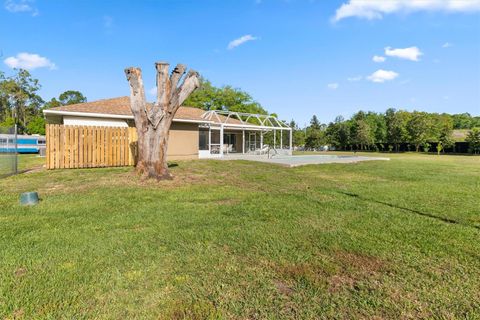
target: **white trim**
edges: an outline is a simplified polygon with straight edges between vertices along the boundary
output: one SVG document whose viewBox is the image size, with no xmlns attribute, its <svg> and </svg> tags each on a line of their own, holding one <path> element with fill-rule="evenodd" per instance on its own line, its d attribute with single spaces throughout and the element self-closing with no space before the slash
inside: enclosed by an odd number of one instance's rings
<svg viewBox="0 0 480 320">
<path fill-rule="evenodd" d="M 260 126 L 256 127 L 273 128 L 290 128 L 285 122 L 279 120 L 275 117 L 273 115 L 255 114 L 246 113 L 230 111 L 220 110 L 210 110 L 203 113 L 202 117 L 210 121 L 214 115 L 217 118 L 219 122 L 225 124 L 223 125 L 228 125 L 228 120 L 235 117 L 242 125 L 246 124 L 250 118 L 255 118 L 260 122 Z M 224 121 L 220 119 L 219 114 L 225 117 Z M 242 117 L 247 117 L 244 121 Z M 272 121 L 276 122 L 276 126 Z M 270 126 L 267 126 L 269 122 Z"/>
<path fill-rule="evenodd" d="M 93 126 L 116 127 L 128 127 L 127 120 L 123 119 L 117 119 L 97 117 L 81 117 L 77 116 L 65 115 L 63 118 L 63 124 L 66 126 Z"/>
<path fill-rule="evenodd" d="M 262 126 L 254 125 L 230 124 L 224 124 L 222 125 L 226 128 L 239 128 L 239 129 L 243 128 L 247 129 L 268 130 L 276 129 L 274 130 L 285 130 L 289 131 L 293 130 L 289 127 L 278 127 Z M 214 125 L 211 127 L 215 129 L 215 125 L 220 125 L 217 123 L 211 123 Z"/>
<path fill-rule="evenodd" d="M 286 130 L 290 131 L 293 130 L 289 127 L 278 127 L 243 124 L 236 124 L 220 123 L 210 120 L 201 120 L 179 119 L 174 118 L 173 121 L 175 122 L 194 123 L 207 124 L 211 124 L 214 128 L 217 124 L 219 127 L 223 124 L 224 128 L 229 128 L 265 130 L 277 129 L 278 130 Z M 101 113 L 81 112 L 77 112 L 58 110 L 43 110 L 43 114 L 62 115 L 71 116 L 90 117 L 99 118 L 122 119 L 127 119 L 132 120 L 134 119 L 133 115 L 127 115 L 107 114 Z M 214 115 L 218 116 L 217 114 Z"/>
<path fill-rule="evenodd" d="M 57 110 L 43 110 L 43 113 L 46 114 L 63 115 L 90 117 L 104 118 L 123 119 L 134 119 L 132 115 L 125 115 L 107 114 L 99 113 L 77 112 L 65 111 Z"/>
<path fill-rule="evenodd" d="M 119 115 L 113 114 L 95 113 L 81 112 L 77 112 L 57 110 L 43 110 L 43 114 L 50 114 L 68 116 L 92 117 L 97 118 L 123 119 L 134 119 L 133 115 Z M 173 122 L 196 123 L 201 123 L 210 124 L 214 123 L 213 121 L 203 120 L 180 119 L 173 118 Z"/>
<path fill-rule="evenodd" d="M 209 121 L 201 121 L 197 120 L 183 119 L 178 119 L 174 118 L 173 121 L 176 122 L 194 123 L 210 124 L 213 122 Z"/>
</svg>

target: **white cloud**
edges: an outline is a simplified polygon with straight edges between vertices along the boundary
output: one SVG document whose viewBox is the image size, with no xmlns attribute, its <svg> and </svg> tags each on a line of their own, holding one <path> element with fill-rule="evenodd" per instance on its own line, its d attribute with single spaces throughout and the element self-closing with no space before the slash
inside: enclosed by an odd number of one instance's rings
<svg viewBox="0 0 480 320">
<path fill-rule="evenodd" d="M 147 92 L 149 95 L 156 96 L 157 94 L 157 87 L 152 87 L 152 88 L 147 91 Z"/>
<path fill-rule="evenodd" d="M 375 62 L 380 63 L 385 61 L 386 59 L 385 57 L 381 56 L 374 55 L 372 59 Z"/>
<path fill-rule="evenodd" d="M 339 85 L 338 83 L 330 83 L 327 85 L 328 89 L 333 90 L 334 90 L 338 89 Z"/>
<path fill-rule="evenodd" d="M 113 27 L 114 25 L 114 21 L 113 17 L 106 15 L 103 18 L 103 24 L 106 29 L 109 29 Z"/>
<path fill-rule="evenodd" d="M 37 54 L 33 54 L 24 52 L 18 54 L 14 57 L 9 57 L 4 60 L 4 63 L 11 68 L 20 68 L 30 70 L 34 70 L 34 69 L 46 67 L 52 70 L 56 68 L 55 64 L 48 59 Z"/>
<path fill-rule="evenodd" d="M 258 38 L 251 35 L 245 35 L 241 37 L 232 41 L 229 43 L 227 48 L 230 50 L 235 48 L 249 41 L 253 41 L 258 39 Z"/>
<path fill-rule="evenodd" d="M 432 11 L 455 12 L 471 12 L 480 11 L 480 0 L 348 0 L 348 2 L 344 3 L 336 10 L 336 15 L 331 19 L 335 22 L 348 17 L 357 17 L 371 20 L 374 19 L 380 19 L 385 15 L 399 12 L 404 13 L 408 13 L 418 11 Z"/>
<path fill-rule="evenodd" d="M 447 42 L 443 44 L 442 47 L 443 48 L 448 48 L 453 46 L 454 45 L 448 42 Z"/>
<path fill-rule="evenodd" d="M 414 46 L 415 47 L 401 48 L 394 49 L 390 47 L 386 47 L 385 50 L 385 55 L 413 61 L 419 61 L 419 57 L 424 54 L 420 51 L 420 49 Z"/>
<path fill-rule="evenodd" d="M 36 16 L 39 14 L 38 9 L 36 9 L 33 5 L 34 0 L 6 0 L 4 6 L 7 11 L 14 13 L 24 13 L 28 12 L 32 14 L 32 16 Z"/>
<path fill-rule="evenodd" d="M 363 77 L 359 75 L 360 76 L 348 77 L 347 79 L 348 81 L 353 82 L 359 81 L 362 80 Z"/>
<path fill-rule="evenodd" d="M 393 71 L 383 70 L 384 69 L 379 69 L 366 78 L 372 82 L 381 83 L 393 80 L 399 76 L 399 74 Z"/>
</svg>

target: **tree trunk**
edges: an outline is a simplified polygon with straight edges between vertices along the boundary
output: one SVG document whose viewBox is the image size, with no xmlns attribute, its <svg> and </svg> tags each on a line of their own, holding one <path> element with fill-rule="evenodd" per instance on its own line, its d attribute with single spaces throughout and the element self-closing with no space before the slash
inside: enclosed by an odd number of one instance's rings
<svg viewBox="0 0 480 320">
<path fill-rule="evenodd" d="M 137 172 L 146 178 L 155 178 L 158 180 L 171 178 L 168 168 L 167 159 L 168 140 L 170 127 L 174 117 L 178 109 L 191 93 L 199 87 L 199 76 L 197 72 L 190 70 L 184 78 L 183 82 L 179 85 L 180 81 L 185 74 L 186 67 L 180 64 L 175 67 L 170 76 L 168 75 L 169 67 L 169 63 L 159 62 L 155 64 L 157 72 L 157 101 L 153 104 L 147 104 L 145 97 L 144 87 L 140 68 L 132 67 L 125 69 L 126 76 L 130 86 L 130 101 L 138 136 L 137 148 L 138 152 L 136 167 Z"/>
</svg>

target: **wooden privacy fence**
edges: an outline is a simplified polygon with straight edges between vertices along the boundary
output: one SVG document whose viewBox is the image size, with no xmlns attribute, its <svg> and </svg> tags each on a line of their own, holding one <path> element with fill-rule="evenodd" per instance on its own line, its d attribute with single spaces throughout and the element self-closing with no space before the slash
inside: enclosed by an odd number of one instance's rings
<svg viewBox="0 0 480 320">
<path fill-rule="evenodd" d="M 89 168 L 100 167 L 131 166 L 135 164 L 135 156 L 137 136 L 136 129 L 128 127 L 108 127 L 86 126 L 70 126 L 50 124 L 46 126 L 46 161 L 47 169 L 70 168 Z"/>
</svg>

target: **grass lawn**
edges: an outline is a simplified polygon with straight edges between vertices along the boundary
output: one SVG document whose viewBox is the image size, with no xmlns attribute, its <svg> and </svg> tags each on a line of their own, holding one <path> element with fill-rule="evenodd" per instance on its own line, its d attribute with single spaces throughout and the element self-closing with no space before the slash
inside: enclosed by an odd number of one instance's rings
<svg viewBox="0 0 480 320">
<path fill-rule="evenodd" d="M 314 165 L 292 168 L 245 161 L 230 162 L 209 160 L 181 161 L 171 168 L 176 179 L 164 182 L 142 182 L 127 168 L 34 171 L 0 180 L 0 318 L 132 319 L 217 318 L 252 319 L 307 318 L 480 318 L 480 157 L 403 154 L 389 156 L 392 160 L 351 164 Z M 35 207 L 19 207 L 19 192 L 38 190 L 42 201 Z M 42 159 L 27 160 L 33 165 Z"/>
<path fill-rule="evenodd" d="M 26 170 L 37 169 L 43 165 L 45 161 L 45 157 L 40 157 L 35 154 L 27 154 L 18 156 L 18 171 L 21 172 Z M 0 178 L 4 177 L 4 176 L 12 174 L 14 171 L 14 155 L 10 154 L 4 154 L 0 153 Z"/>
</svg>

